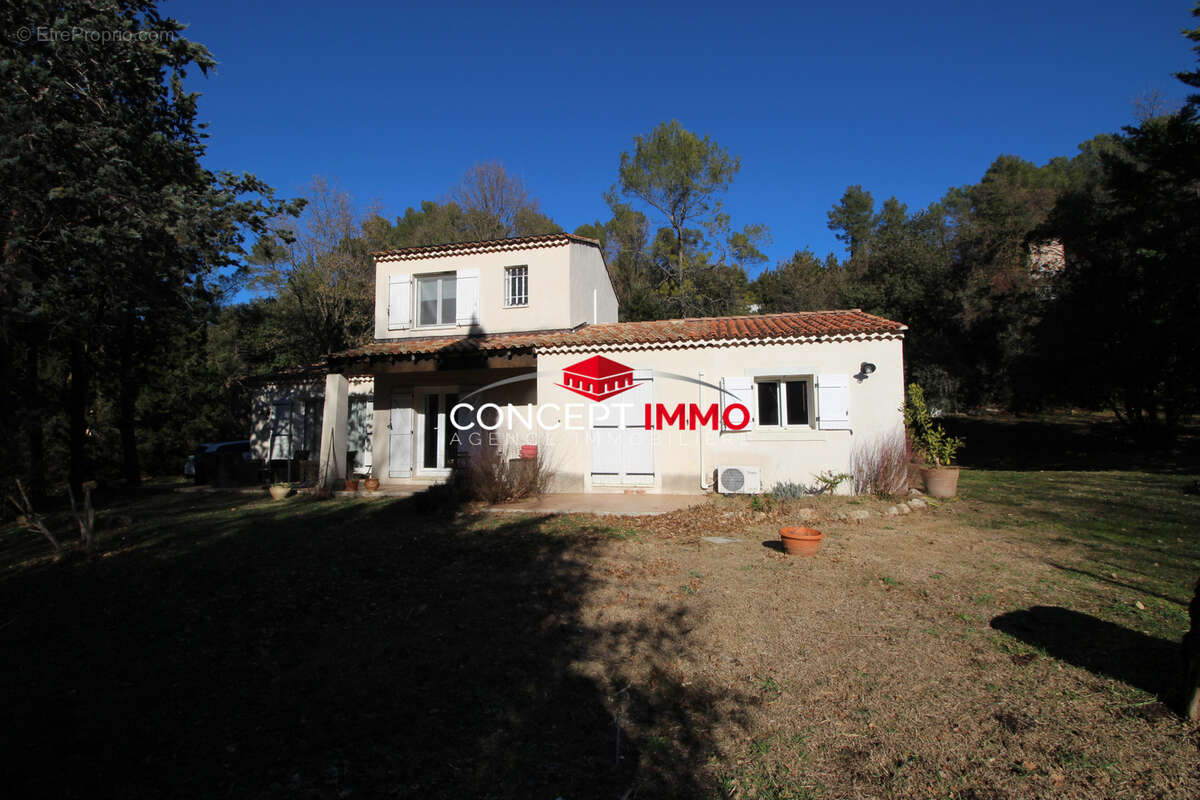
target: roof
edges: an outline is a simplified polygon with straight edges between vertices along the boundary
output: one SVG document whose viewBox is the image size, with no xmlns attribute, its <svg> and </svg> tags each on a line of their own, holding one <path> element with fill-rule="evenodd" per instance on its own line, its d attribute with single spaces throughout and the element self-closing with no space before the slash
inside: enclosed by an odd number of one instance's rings
<svg viewBox="0 0 1200 800">
<path fill-rule="evenodd" d="M 600 248 L 600 241 L 563 232 L 559 233 L 481 241 L 439 244 L 379 251 L 370 253 L 378 260 L 387 261 L 422 259 L 450 255 L 475 254 L 554 247 L 574 243 L 582 244 Z"/>
<path fill-rule="evenodd" d="M 592 379 L 602 379 L 633 372 L 631 368 L 607 358 L 598 355 L 591 357 L 564 369 L 564 373 Z"/>
<path fill-rule="evenodd" d="M 601 324 L 572 329 L 534 332 L 411 338 L 381 341 L 336 354 L 330 359 L 335 362 L 394 357 L 426 357 L 439 355 L 545 351 L 558 352 L 698 347 L 713 344 L 740 346 L 771 343 L 900 338 L 908 326 L 857 309 L 847 310 L 798 312 L 729 317 L 716 317 Z"/>
</svg>

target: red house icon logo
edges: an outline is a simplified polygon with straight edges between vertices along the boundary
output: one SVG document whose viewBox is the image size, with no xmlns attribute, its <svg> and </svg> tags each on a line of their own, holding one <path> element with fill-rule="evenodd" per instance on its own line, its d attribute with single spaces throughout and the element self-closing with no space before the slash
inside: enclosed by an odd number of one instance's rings
<svg viewBox="0 0 1200 800">
<path fill-rule="evenodd" d="M 633 387 L 633 369 L 602 356 L 594 356 L 564 369 L 561 387 L 593 400 L 600 401 L 616 395 Z"/>
</svg>

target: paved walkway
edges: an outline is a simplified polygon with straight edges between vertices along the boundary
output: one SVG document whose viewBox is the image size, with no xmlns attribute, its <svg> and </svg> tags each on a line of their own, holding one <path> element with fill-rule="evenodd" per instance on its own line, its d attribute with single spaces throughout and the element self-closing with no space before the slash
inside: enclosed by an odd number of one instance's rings
<svg viewBox="0 0 1200 800">
<path fill-rule="evenodd" d="M 579 494 L 548 494 L 540 497 L 499 505 L 486 506 L 483 510 L 496 513 L 582 513 L 621 516 L 658 515 L 708 502 L 706 495 L 644 494 Z"/>
</svg>

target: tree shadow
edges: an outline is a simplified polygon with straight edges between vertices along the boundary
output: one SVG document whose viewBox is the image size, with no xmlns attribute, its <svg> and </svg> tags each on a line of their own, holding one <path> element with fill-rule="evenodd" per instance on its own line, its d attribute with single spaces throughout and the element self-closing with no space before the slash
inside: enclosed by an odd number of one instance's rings
<svg viewBox="0 0 1200 800">
<path fill-rule="evenodd" d="M 12 570 L 0 582 L 0 644 L 8 654 L 0 671 L 0 698 L 10 717 L 0 736 L 0 781 L 27 797 L 121 796 L 130 798 L 217 795 L 273 797 L 621 797 L 634 788 L 644 796 L 699 796 L 712 790 L 698 769 L 714 754 L 712 730 L 737 724 L 743 699 L 713 685 L 628 679 L 620 665 L 630 658 L 657 675 L 689 647 L 687 614 L 648 615 L 635 625 L 587 623 L 582 607 L 602 579 L 590 568 L 609 537 L 604 527 L 567 527 L 551 516 L 474 518 L 417 498 L 388 502 L 288 502 L 250 506 L 244 515 L 228 515 L 229 496 L 132 502 L 126 509 L 138 522 L 106 558 Z M 623 654 L 605 661 L 611 680 L 593 678 L 578 665 L 608 653 Z M 646 746 L 649 729 L 674 732 Z"/>
<path fill-rule="evenodd" d="M 1077 611 L 1055 606 L 1036 606 L 1028 609 L 1006 613 L 991 619 L 991 627 L 1045 651 L 1049 655 L 1097 674 L 1117 679 L 1156 696 L 1167 705 L 1176 706 L 1178 698 L 1178 677 L 1182 668 L 1179 643 L 1130 629 Z"/>
<path fill-rule="evenodd" d="M 945 428 L 953 435 L 964 437 L 967 443 L 958 457 L 962 465 L 973 469 L 1103 471 L 1136 469 L 1154 472 L 1181 474 L 1194 472 L 1200 464 L 1200 440 L 1193 429 L 1183 430 L 1173 451 L 1139 450 L 1132 445 L 1126 432 L 1118 422 L 1089 415 L 1055 418 L 998 415 L 982 417 L 954 416 L 943 419 Z"/>
</svg>

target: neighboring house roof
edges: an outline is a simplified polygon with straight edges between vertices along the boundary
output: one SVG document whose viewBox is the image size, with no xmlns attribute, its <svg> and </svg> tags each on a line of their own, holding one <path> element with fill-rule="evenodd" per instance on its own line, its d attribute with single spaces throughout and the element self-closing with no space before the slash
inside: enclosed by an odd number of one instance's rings
<svg viewBox="0 0 1200 800">
<path fill-rule="evenodd" d="M 380 341 L 334 355 L 330 360 L 336 363 L 403 357 L 426 357 L 447 354 L 510 352 L 643 349 L 699 347 L 716 344 L 731 346 L 773 343 L 900 338 L 908 326 L 854 309 L 835 311 L 816 311 L 729 317 L 695 318 L 591 325 L 569 330 L 492 334 L 462 337 L 428 337 Z"/>
<path fill-rule="evenodd" d="M 559 246 L 571 243 L 577 243 L 601 248 L 597 240 L 566 233 L 550 234 L 482 241 L 440 244 L 379 251 L 370 253 L 379 261 L 415 260 L 450 255 L 474 254 L 533 249 Z"/>
</svg>

